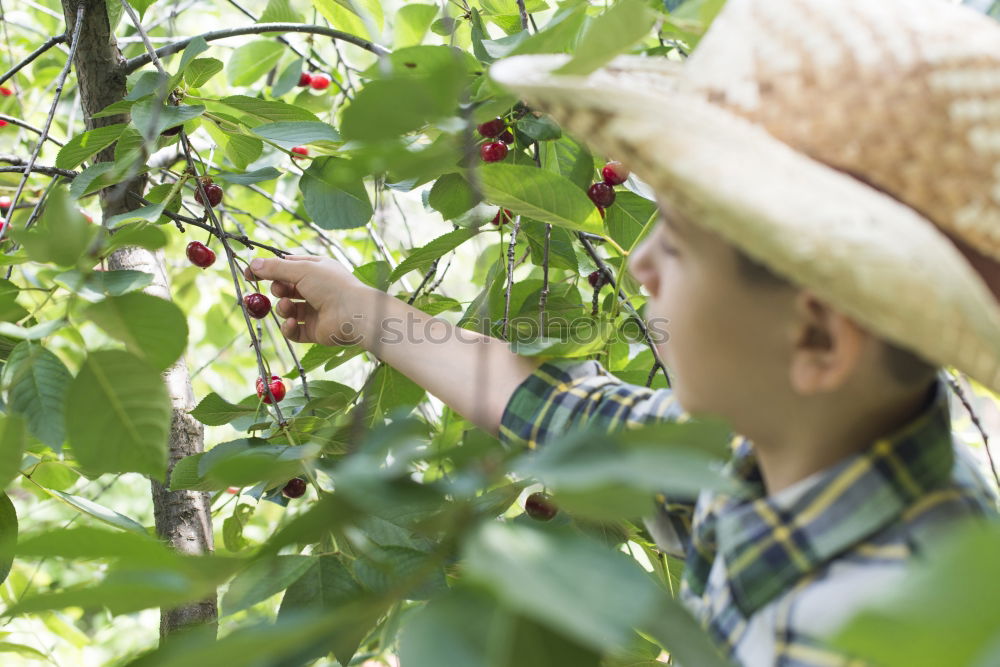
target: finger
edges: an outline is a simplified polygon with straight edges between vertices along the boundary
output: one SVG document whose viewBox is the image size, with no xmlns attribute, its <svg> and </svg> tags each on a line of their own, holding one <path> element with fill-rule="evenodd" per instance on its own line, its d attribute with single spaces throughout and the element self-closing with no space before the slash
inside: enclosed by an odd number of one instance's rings
<svg viewBox="0 0 1000 667">
<path fill-rule="evenodd" d="M 276 303 L 275 308 L 276 312 L 280 317 L 287 318 L 291 317 L 300 322 L 303 318 L 299 315 L 304 315 L 306 312 L 302 307 L 308 304 L 302 301 L 294 302 L 288 298 L 282 298 Z"/>
<path fill-rule="evenodd" d="M 296 322 L 295 318 L 287 318 L 282 323 L 280 329 L 283 336 L 290 341 L 295 342 L 306 342 L 303 337 L 303 333 L 304 327 Z"/>
<path fill-rule="evenodd" d="M 295 287 L 291 284 L 278 281 L 273 281 L 270 289 L 272 294 L 277 297 L 284 297 L 294 299 L 301 299 L 303 298 Z"/>
<path fill-rule="evenodd" d="M 297 284 L 304 276 L 307 270 L 302 261 L 295 260 L 296 256 L 288 255 L 286 259 L 270 258 L 255 258 L 244 272 L 245 277 L 249 280 L 259 279 L 268 280 L 275 280 L 293 284 Z M 301 256 L 307 258 L 312 256 Z"/>
</svg>

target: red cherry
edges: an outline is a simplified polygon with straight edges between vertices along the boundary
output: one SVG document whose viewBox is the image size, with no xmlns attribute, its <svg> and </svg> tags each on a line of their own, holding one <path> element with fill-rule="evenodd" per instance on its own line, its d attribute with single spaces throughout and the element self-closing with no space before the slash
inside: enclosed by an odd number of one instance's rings
<svg viewBox="0 0 1000 667">
<path fill-rule="evenodd" d="M 595 289 L 600 289 L 601 287 L 609 282 L 607 275 L 602 270 L 596 270 L 588 275 L 588 280 L 591 286 Z"/>
<path fill-rule="evenodd" d="M 514 143 L 515 139 L 514 134 L 510 130 L 506 130 L 498 137 L 501 142 L 509 145 Z"/>
<path fill-rule="evenodd" d="M 616 161 L 610 161 L 602 169 L 602 175 L 604 183 L 610 186 L 620 185 L 626 181 L 630 174 L 630 170 L 620 162 Z"/>
<path fill-rule="evenodd" d="M 307 72 L 302 72 L 299 79 L 298 86 L 303 87 L 311 85 L 312 80 L 313 78 L 311 74 Z"/>
<path fill-rule="evenodd" d="M 492 142 L 484 144 L 480 147 L 481 159 L 486 162 L 497 162 L 502 160 L 508 155 L 508 149 L 505 143 L 498 142 Z"/>
<path fill-rule="evenodd" d="M 210 206 L 214 208 L 222 201 L 223 195 L 223 191 L 221 187 L 213 183 L 203 183 L 202 186 L 208 199 Z M 202 199 L 200 190 L 196 190 L 194 198 L 196 202 L 203 206 L 205 205 Z"/>
<path fill-rule="evenodd" d="M 494 119 L 478 125 L 477 129 L 480 135 L 487 138 L 495 138 L 501 135 L 506 129 L 504 121 L 498 117 Z"/>
<path fill-rule="evenodd" d="M 227 489 L 227 493 L 232 494 L 234 495 L 239 494 L 240 489 L 237 487 L 228 487 Z"/>
<path fill-rule="evenodd" d="M 268 387 L 276 402 L 280 402 L 284 397 L 286 393 L 286 388 L 283 382 L 278 376 L 272 375 Z M 270 397 L 266 395 L 263 379 L 259 377 L 256 382 L 256 389 L 258 397 L 262 399 L 264 403 L 271 403 Z"/>
<path fill-rule="evenodd" d="M 594 183 L 588 190 L 587 194 L 594 204 L 602 208 L 606 208 L 614 203 L 616 196 L 614 189 L 606 183 L 601 182 L 599 183 Z"/>
<path fill-rule="evenodd" d="M 331 79 L 324 74 L 312 74 L 309 84 L 314 90 L 324 90 L 330 85 Z"/>
<path fill-rule="evenodd" d="M 508 209 L 499 209 L 492 220 L 492 224 L 499 226 L 513 219 L 513 213 Z"/>
<path fill-rule="evenodd" d="M 297 146 L 292 148 L 291 147 L 291 151 L 294 155 L 293 154 L 293 159 L 301 159 L 296 157 L 295 155 L 304 156 L 308 156 L 308 151 L 307 147 L 303 146 Z"/>
<path fill-rule="evenodd" d="M 288 498 L 293 499 L 301 497 L 306 492 L 307 486 L 306 481 L 300 478 L 293 478 L 286 483 L 282 490 L 282 494 Z"/>
<path fill-rule="evenodd" d="M 0 86 L 0 96 L 4 96 L 4 97 L 13 95 L 13 91 L 11 88 L 4 86 Z"/>
<path fill-rule="evenodd" d="M 552 503 L 549 496 L 542 492 L 536 492 L 529 495 L 525 503 L 525 512 L 532 518 L 541 521 L 549 521 L 557 514 L 558 510 L 554 503 Z"/>
<path fill-rule="evenodd" d="M 0 210 L 5 211 L 11 206 L 12 200 L 6 196 L 2 196 L 0 199 Z"/>
<path fill-rule="evenodd" d="M 214 263 L 216 256 L 212 250 L 199 241 L 192 241 L 187 246 L 186 252 L 189 260 L 194 264 L 202 268 L 206 268 Z"/>
<path fill-rule="evenodd" d="M 3 120 L 0 120 L 0 127 L 4 127 L 8 125 L 8 122 Z"/>
<path fill-rule="evenodd" d="M 271 309 L 271 303 L 267 296 L 259 293 L 245 294 L 243 301 L 249 315 L 257 319 L 261 319 L 267 316 Z"/>
</svg>

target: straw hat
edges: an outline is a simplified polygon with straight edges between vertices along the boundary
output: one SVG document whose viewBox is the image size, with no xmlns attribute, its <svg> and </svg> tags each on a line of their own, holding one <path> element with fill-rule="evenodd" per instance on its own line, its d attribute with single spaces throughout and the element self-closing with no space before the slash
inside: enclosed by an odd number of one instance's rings
<svg viewBox="0 0 1000 667">
<path fill-rule="evenodd" d="M 970 9 L 937 0 L 729 0 L 692 56 L 683 65 L 660 58 L 621 57 L 589 76 L 553 74 L 568 58 L 561 55 L 514 56 L 494 63 L 489 75 L 535 107 L 548 112 L 569 131 L 607 156 L 623 161 L 690 220 L 705 225 L 781 275 L 805 287 L 882 338 L 912 350 L 935 364 L 953 365 L 995 392 L 1000 388 L 1000 25 Z"/>
</svg>

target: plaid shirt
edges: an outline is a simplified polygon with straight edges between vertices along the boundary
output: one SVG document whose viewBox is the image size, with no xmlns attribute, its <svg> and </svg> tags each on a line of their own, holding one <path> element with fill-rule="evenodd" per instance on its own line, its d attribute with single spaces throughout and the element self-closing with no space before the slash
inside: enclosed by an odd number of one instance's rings
<svg viewBox="0 0 1000 667">
<path fill-rule="evenodd" d="M 751 496 L 736 498 L 704 490 L 693 503 L 657 494 L 657 514 L 643 520 L 652 536 L 663 551 L 686 559 L 680 598 L 730 658 L 742 665 L 792 667 L 866 664 L 863 660 L 836 652 L 823 639 L 861 607 L 898 586 L 908 557 L 919 552 L 934 534 L 963 516 L 996 515 L 997 498 L 968 449 L 952 438 L 946 383 L 939 378 L 931 404 L 918 417 L 892 435 L 875 441 L 870 447 L 771 495 L 766 495 L 750 442 L 738 435 L 731 438 L 732 455 L 724 470 L 751 488 Z M 621 382 L 595 361 L 563 360 L 545 362 L 515 390 L 504 411 L 500 427 L 500 441 L 536 447 L 577 427 L 590 427 L 608 432 L 663 420 L 684 421 L 689 418 L 668 389 L 654 390 Z"/>
</svg>

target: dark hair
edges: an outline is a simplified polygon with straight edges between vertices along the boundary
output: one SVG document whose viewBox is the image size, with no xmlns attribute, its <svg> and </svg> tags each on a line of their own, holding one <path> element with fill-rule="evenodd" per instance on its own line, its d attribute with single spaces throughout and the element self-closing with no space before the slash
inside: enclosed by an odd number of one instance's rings
<svg viewBox="0 0 1000 667">
<path fill-rule="evenodd" d="M 921 385 L 927 383 L 936 375 L 938 368 L 914 353 L 895 344 L 883 340 L 885 366 L 891 377 L 897 382 L 905 386 Z M 740 275 L 754 286 L 768 288 L 791 287 L 791 283 L 776 274 L 766 266 L 749 257 L 739 249 L 734 248 Z"/>
</svg>

